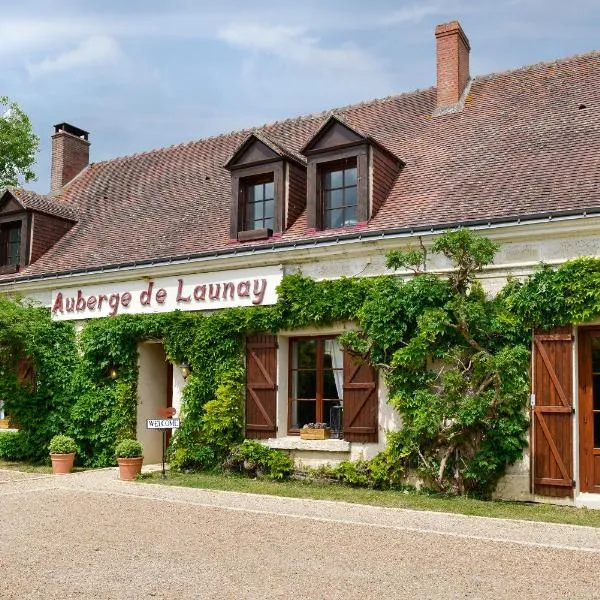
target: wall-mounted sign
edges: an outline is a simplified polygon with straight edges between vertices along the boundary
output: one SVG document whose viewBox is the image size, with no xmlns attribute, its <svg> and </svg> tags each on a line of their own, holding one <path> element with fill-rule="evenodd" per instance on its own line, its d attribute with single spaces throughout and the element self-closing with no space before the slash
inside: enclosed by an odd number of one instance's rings
<svg viewBox="0 0 600 600">
<path fill-rule="evenodd" d="M 122 314 L 157 313 L 177 310 L 188 311 L 211 310 L 224 308 L 275 304 L 277 300 L 276 288 L 282 278 L 282 266 L 267 267 L 158 278 L 112 284 L 105 284 L 53 290 L 51 307 L 52 317 L 56 320 L 71 320 L 97 318 Z"/>
</svg>

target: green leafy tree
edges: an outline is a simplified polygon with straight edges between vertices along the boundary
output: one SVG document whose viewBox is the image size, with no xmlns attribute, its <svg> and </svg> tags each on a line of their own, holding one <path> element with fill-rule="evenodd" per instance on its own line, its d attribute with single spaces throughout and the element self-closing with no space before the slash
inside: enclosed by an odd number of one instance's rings
<svg viewBox="0 0 600 600">
<path fill-rule="evenodd" d="M 35 162 L 35 158 L 39 145 L 39 139 L 34 132 L 29 118 L 16 103 L 11 101 L 5 96 L 0 96 L 0 187 L 15 186 L 22 182 L 28 182 L 35 179 L 35 174 L 32 169 Z"/>
<path fill-rule="evenodd" d="M 380 481 L 394 481 L 399 466 L 405 469 L 416 466 L 434 489 L 452 493 L 489 494 L 506 467 L 520 457 L 525 443 L 529 353 L 525 330 L 516 323 L 502 298 L 488 298 L 475 276 L 483 267 L 492 262 L 498 247 L 493 242 L 466 230 L 459 230 L 439 236 L 430 251 L 444 255 L 454 267 L 446 279 L 425 271 L 427 262 L 425 248 L 389 253 L 387 267 L 413 270 L 414 276 L 408 281 L 383 279 L 373 287 L 358 316 L 362 332 L 352 332 L 343 336 L 343 342 L 385 372 L 390 390 L 390 401 L 402 416 L 402 429 L 389 436 L 385 462 L 379 459 L 379 469 L 394 469 L 396 474 L 379 472 Z"/>
</svg>

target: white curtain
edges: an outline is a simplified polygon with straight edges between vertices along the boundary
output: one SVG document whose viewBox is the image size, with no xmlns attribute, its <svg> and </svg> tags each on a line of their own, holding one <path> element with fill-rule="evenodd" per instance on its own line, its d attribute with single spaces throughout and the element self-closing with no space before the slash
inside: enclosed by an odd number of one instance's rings
<svg viewBox="0 0 600 600">
<path fill-rule="evenodd" d="M 343 353 L 337 340 L 333 339 L 327 339 L 325 342 L 325 353 L 331 356 L 336 388 L 339 398 L 343 400 Z"/>
</svg>

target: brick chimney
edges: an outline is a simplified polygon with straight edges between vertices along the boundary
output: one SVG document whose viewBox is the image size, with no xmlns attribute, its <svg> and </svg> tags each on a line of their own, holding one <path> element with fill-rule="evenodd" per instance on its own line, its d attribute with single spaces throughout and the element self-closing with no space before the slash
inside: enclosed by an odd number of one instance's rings
<svg viewBox="0 0 600 600">
<path fill-rule="evenodd" d="M 66 123 L 60 123 L 54 126 L 55 132 L 52 136 L 51 179 L 51 193 L 57 192 L 89 165 L 89 149 L 88 132 Z"/>
<path fill-rule="evenodd" d="M 448 23 L 437 25 L 435 30 L 437 63 L 437 108 L 449 108 L 458 103 L 470 78 L 469 71 L 469 58 L 470 44 L 458 21 L 453 21 Z"/>
</svg>

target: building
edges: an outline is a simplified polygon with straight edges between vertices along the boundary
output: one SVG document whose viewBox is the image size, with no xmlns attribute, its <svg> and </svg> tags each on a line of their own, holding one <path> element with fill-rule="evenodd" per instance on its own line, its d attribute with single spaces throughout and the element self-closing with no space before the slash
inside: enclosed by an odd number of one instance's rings
<svg viewBox="0 0 600 600">
<path fill-rule="evenodd" d="M 469 42 L 458 22 L 436 27 L 437 81 L 434 87 L 104 162 L 90 164 L 88 132 L 66 123 L 57 124 L 52 139 L 52 189 L 46 197 L 19 189 L 7 189 L 0 199 L 0 292 L 17 292 L 44 302 L 58 319 L 82 321 L 125 313 L 192 311 L 276 303 L 276 286 L 284 273 L 301 272 L 316 279 L 385 274 L 385 252 L 422 241 L 426 246 L 439 232 L 460 226 L 480 231 L 503 245 L 499 257 L 481 276 L 488 291 L 500 289 L 508 275 L 529 275 L 541 261 L 554 266 L 577 256 L 600 256 L 600 165 L 598 91 L 600 87 L 600 53 L 596 52 L 473 79 L 469 73 Z M 349 368 L 333 337 L 351 324 L 286 332 L 248 339 L 247 434 L 289 451 L 305 462 L 373 456 L 384 445 L 386 431 L 399 427 L 397 416 L 386 402 L 385 382 L 370 372 L 360 372 L 361 390 L 343 395 Z M 499 489 L 503 497 L 574 497 L 582 502 L 600 488 L 593 466 L 579 459 L 582 451 L 595 454 L 593 432 L 579 424 L 597 419 L 589 401 L 588 414 L 573 417 L 571 407 L 578 407 L 582 393 L 577 386 L 577 365 L 592 364 L 582 353 L 597 330 L 591 325 L 537 339 L 535 360 L 540 374 L 535 423 L 543 421 L 533 453 L 538 472 L 533 474 L 528 457 L 514 467 Z M 159 449 L 141 425 L 168 398 L 177 408 L 184 382 L 178 370 L 167 364 L 161 344 L 140 345 L 138 436 L 146 445 L 148 460 L 156 460 Z M 326 420 L 331 407 L 344 403 L 344 438 L 309 443 L 298 440 L 297 431 L 305 422 Z M 542 396 L 557 394 L 565 401 L 569 439 L 557 450 L 544 413 Z M 309 360 L 316 384 L 303 400 L 300 361 Z M 545 348 L 557 341 L 565 346 L 560 353 Z M 561 357 L 560 378 L 554 361 Z"/>
</svg>

